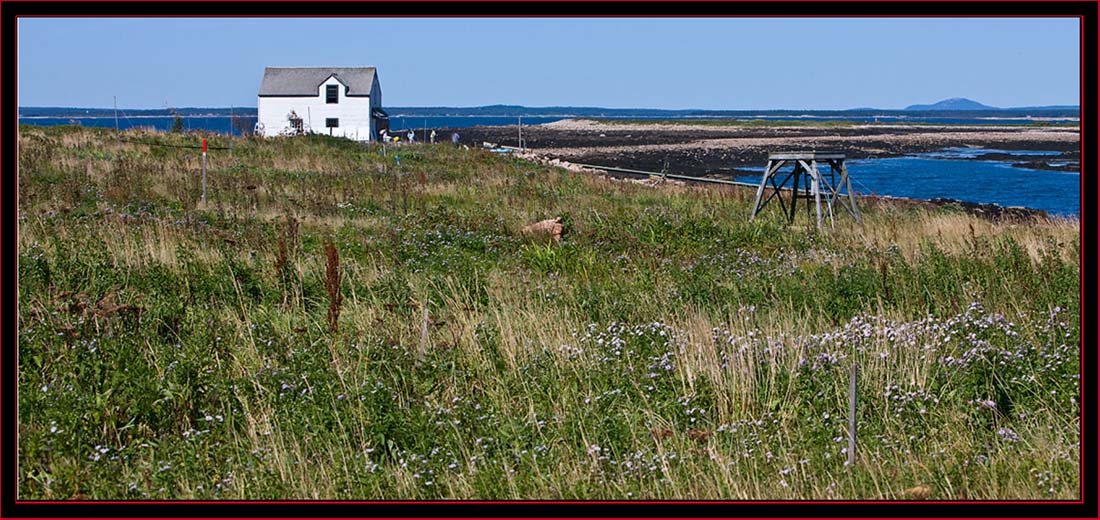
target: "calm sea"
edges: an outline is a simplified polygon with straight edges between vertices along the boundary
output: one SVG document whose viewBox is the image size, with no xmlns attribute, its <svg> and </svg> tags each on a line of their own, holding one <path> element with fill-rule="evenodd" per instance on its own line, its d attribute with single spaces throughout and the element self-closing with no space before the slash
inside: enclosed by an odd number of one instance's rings
<svg viewBox="0 0 1100 520">
<path fill-rule="evenodd" d="M 1080 215 L 1081 175 L 1077 172 L 1065 172 L 1037 170 L 1014 167 L 1011 162 L 963 160 L 984 153 L 1003 153 L 1021 157 L 1059 155 L 1057 151 L 1034 151 L 949 148 L 939 152 L 892 158 L 847 161 L 854 191 L 858 193 L 896 196 L 921 199 L 946 198 L 982 203 L 994 203 L 1003 206 L 1020 206 L 1043 210 L 1053 215 L 1076 217 Z M 760 176 L 743 175 L 736 178 L 745 182 L 759 182 Z"/>
<path fill-rule="evenodd" d="M 112 117 L 22 117 L 18 119 L 19 124 L 46 126 L 75 125 L 90 127 L 99 127 L 116 128 L 116 119 Z M 205 131 L 224 134 L 231 133 L 232 127 L 232 118 L 228 116 L 183 116 L 182 120 L 186 131 Z M 149 116 L 120 116 L 117 121 L 119 129 L 146 128 L 162 131 L 168 131 L 173 127 L 174 117 Z M 242 121 L 240 125 L 250 129 L 255 125 L 256 116 L 238 118 Z"/>
<path fill-rule="evenodd" d="M 1022 125 L 1036 123 L 1035 119 L 1021 118 L 961 118 L 901 116 L 784 116 L 748 114 L 737 118 L 782 121 L 842 121 L 894 123 L 958 124 Z M 390 117 L 390 128 L 395 131 L 411 129 L 462 128 L 477 126 L 502 126 L 518 124 L 519 118 L 515 116 L 409 116 L 395 115 Z M 22 124 L 52 126 L 73 124 L 92 127 L 115 127 L 115 117 L 20 117 L 18 123 Z M 228 116 L 183 116 L 184 130 L 201 130 L 220 133 L 231 133 L 232 119 Z M 175 118 L 162 116 L 128 116 L 124 114 L 118 118 L 118 126 L 123 129 L 141 127 L 166 131 L 172 127 Z M 521 121 L 526 125 L 536 125 L 570 118 L 572 116 L 524 116 Z M 627 117 L 606 117 L 610 119 L 673 119 L 666 115 L 640 115 Z M 255 124 L 256 116 L 242 116 L 239 125 L 250 129 Z M 716 119 L 715 117 L 683 117 L 684 120 L 699 120 Z"/>
<path fill-rule="evenodd" d="M 395 132 L 409 129 L 436 128 L 463 128 L 475 126 L 491 126 L 516 125 L 519 121 L 517 117 L 507 116 L 455 116 L 409 117 L 396 116 L 390 118 L 390 127 Z M 116 123 L 113 117 L 24 117 L 19 119 L 19 124 L 47 126 L 69 125 L 73 124 L 90 127 L 103 127 L 114 128 Z M 232 119 L 227 116 L 183 116 L 184 130 L 202 130 L 219 133 L 230 133 L 232 128 Z M 174 122 L 174 117 L 145 116 L 131 117 L 119 116 L 118 125 L 121 129 L 140 127 L 166 131 L 171 129 Z M 566 119 L 566 117 L 524 117 L 522 121 L 524 125 L 536 125 Z M 257 120 L 255 116 L 239 117 L 238 127 L 252 128 Z"/>
</svg>

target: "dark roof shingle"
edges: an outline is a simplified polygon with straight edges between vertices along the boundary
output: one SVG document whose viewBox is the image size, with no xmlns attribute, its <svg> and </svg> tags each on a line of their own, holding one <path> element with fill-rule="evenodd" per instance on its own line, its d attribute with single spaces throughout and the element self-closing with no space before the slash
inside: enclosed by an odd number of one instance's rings
<svg viewBox="0 0 1100 520">
<path fill-rule="evenodd" d="M 376 67 L 266 67 L 258 96 L 317 96 L 319 85 L 335 74 L 339 80 L 347 86 L 347 96 L 369 96 L 375 79 Z"/>
</svg>

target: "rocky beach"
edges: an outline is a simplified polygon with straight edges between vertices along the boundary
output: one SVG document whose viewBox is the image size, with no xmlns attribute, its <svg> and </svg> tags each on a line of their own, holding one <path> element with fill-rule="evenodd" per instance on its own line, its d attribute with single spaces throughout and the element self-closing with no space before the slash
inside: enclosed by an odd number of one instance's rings
<svg viewBox="0 0 1100 520">
<path fill-rule="evenodd" d="M 823 122 L 723 124 L 712 122 L 615 122 L 581 119 L 569 119 L 541 125 L 524 126 L 522 132 L 527 158 L 538 158 L 560 165 L 586 164 L 692 176 L 729 179 L 737 175 L 758 174 L 770 152 L 788 150 L 818 150 L 841 151 L 851 159 L 881 159 L 918 154 L 932 154 L 948 149 L 974 149 L 975 153 L 953 154 L 949 159 L 963 161 L 1009 161 L 1015 167 L 1060 172 L 1080 170 L 1080 134 L 1077 126 L 849 124 Z M 953 206 L 982 217 L 997 220 L 1046 216 L 1044 211 L 944 199 L 920 200 L 895 197 L 869 197 L 867 203 L 874 203 L 871 199 L 889 200 L 891 204 Z M 490 144 L 513 147 L 518 145 L 519 129 L 512 126 L 458 128 L 463 142 L 472 145 Z M 1043 155 L 1029 154 L 1030 151 L 1044 151 Z"/>
<path fill-rule="evenodd" d="M 1061 152 L 1040 158 L 1014 155 L 1013 160 L 1034 169 L 1073 171 L 1079 169 L 1080 141 L 1079 127 L 1002 125 L 932 125 L 799 123 L 774 122 L 770 124 L 722 125 L 685 122 L 611 122 L 582 119 L 573 119 L 522 128 L 526 148 L 542 155 L 575 162 L 651 171 L 673 171 L 687 175 L 712 175 L 735 174 L 739 170 L 755 170 L 763 166 L 769 151 L 809 149 L 842 151 L 851 159 L 882 158 L 930 152 L 956 147 L 1005 150 L 1040 150 Z M 473 144 L 488 142 L 508 146 L 518 146 L 518 128 L 514 126 L 459 128 L 464 143 Z M 980 155 L 963 160 L 990 160 Z"/>
</svg>

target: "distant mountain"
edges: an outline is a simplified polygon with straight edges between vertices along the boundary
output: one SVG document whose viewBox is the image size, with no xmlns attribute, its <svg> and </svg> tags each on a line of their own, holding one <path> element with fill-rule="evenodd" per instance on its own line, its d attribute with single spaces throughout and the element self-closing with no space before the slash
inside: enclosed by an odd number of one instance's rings
<svg viewBox="0 0 1100 520">
<path fill-rule="evenodd" d="M 1015 107 L 993 107 L 965 98 L 951 98 L 928 105 L 910 105 L 903 110 L 906 111 L 943 112 L 941 111 L 961 112 L 984 111 L 1031 112 L 1066 111 L 1079 111 L 1079 105 L 1058 105 Z"/>
<path fill-rule="evenodd" d="M 928 105 L 911 105 L 905 108 L 906 111 L 959 111 L 982 110 L 998 110 L 998 108 L 982 104 L 972 100 L 964 98 L 951 98 Z"/>
</svg>

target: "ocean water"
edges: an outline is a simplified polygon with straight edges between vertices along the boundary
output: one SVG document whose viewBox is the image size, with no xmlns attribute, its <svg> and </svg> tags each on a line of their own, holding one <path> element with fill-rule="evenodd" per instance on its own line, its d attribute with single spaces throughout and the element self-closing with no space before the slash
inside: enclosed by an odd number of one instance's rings
<svg viewBox="0 0 1100 520">
<path fill-rule="evenodd" d="M 391 134 L 410 129 L 417 130 L 439 128 L 465 128 L 475 126 L 494 126 L 517 125 L 519 118 L 511 116 L 449 116 L 413 117 L 391 116 L 390 121 Z M 114 117 L 19 117 L 19 124 L 54 126 L 76 124 L 82 126 L 115 128 L 115 121 Z M 230 133 L 232 128 L 232 118 L 228 116 L 182 116 L 185 131 L 200 130 L 217 133 Z M 166 131 L 170 130 L 174 122 L 174 117 L 148 116 L 120 116 L 118 120 L 119 128 L 126 129 L 140 127 Z M 566 119 L 566 117 L 524 117 L 522 121 L 524 125 L 536 125 Z M 257 120 L 256 116 L 241 116 L 242 123 L 247 128 L 252 128 Z"/>
<path fill-rule="evenodd" d="M 412 117 L 396 116 L 390 115 L 390 127 L 395 131 L 411 129 L 418 130 L 425 128 L 429 129 L 436 128 L 466 128 L 474 126 L 500 126 L 517 125 L 520 121 L 518 117 L 508 116 L 456 116 Z M 566 117 L 547 116 L 545 117 L 523 117 L 521 122 L 525 125 L 537 125 L 567 119 Z"/>
<path fill-rule="evenodd" d="M 869 123 L 875 122 L 884 123 L 970 124 L 1006 125 L 1035 123 L 1035 119 L 1021 118 L 959 118 L 924 116 L 783 116 L 746 114 L 736 116 L 741 119 L 758 119 L 776 121 L 828 121 L 839 120 Z M 390 128 L 395 131 L 441 128 L 464 128 L 476 126 L 501 126 L 518 125 L 518 116 L 414 116 L 390 115 Z M 75 124 L 92 127 L 115 127 L 114 116 L 103 116 L 89 117 L 77 116 L 73 117 L 20 117 L 18 123 L 23 124 L 49 126 Z M 231 133 L 232 119 L 225 115 L 211 116 L 183 116 L 184 130 L 201 130 L 219 133 Z M 121 111 L 118 121 L 119 128 L 145 127 L 166 131 L 172 128 L 174 118 L 170 116 L 130 116 Z M 570 118 L 573 116 L 523 116 L 523 125 L 537 125 Z M 648 116 L 643 114 L 626 117 L 604 116 L 609 119 L 678 119 L 666 115 L 656 115 Z M 686 116 L 679 119 L 690 120 L 724 119 L 730 116 Z M 239 116 L 250 129 L 256 121 L 256 115 Z"/>
<path fill-rule="evenodd" d="M 22 117 L 17 121 L 21 124 L 45 126 L 76 125 L 88 127 L 98 127 L 115 128 L 116 122 L 115 117 Z M 228 116 L 183 116 L 184 131 L 204 131 L 225 134 L 232 133 L 232 118 Z M 123 130 L 133 128 L 148 128 L 160 131 L 169 131 L 174 123 L 174 117 L 148 116 L 126 116 L 120 115 L 118 119 L 118 127 Z M 253 128 L 257 118 L 253 116 L 241 116 L 242 124 L 247 128 Z"/>
<path fill-rule="evenodd" d="M 1081 201 L 1081 177 L 1079 173 L 1038 170 L 1013 167 L 1011 162 L 944 159 L 942 155 L 959 157 L 963 149 L 958 149 L 954 152 L 924 154 L 894 158 L 853 160 L 846 161 L 855 193 L 896 196 L 921 199 L 948 198 L 980 203 L 993 203 L 1005 206 L 1020 206 L 1043 210 L 1053 215 L 1079 217 Z M 1051 155 L 1059 152 L 1041 151 L 1016 151 L 965 149 L 979 153 L 1010 153 L 1014 155 Z M 760 176 L 743 175 L 736 178 L 740 181 L 758 183 Z"/>
<path fill-rule="evenodd" d="M 920 157 L 946 159 L 973 159 L 985 154 L 995 153 L 1016 156 L 1020 156 L 1022 160 L 1028 156 L 1056 156 L 1061 154 L 1057 151 L 1025 150 L 1009 150 L 991 149 L 972 147 L 949 147 L 933 152 L 911 154 L 916 157 Z"/>
</svg>

